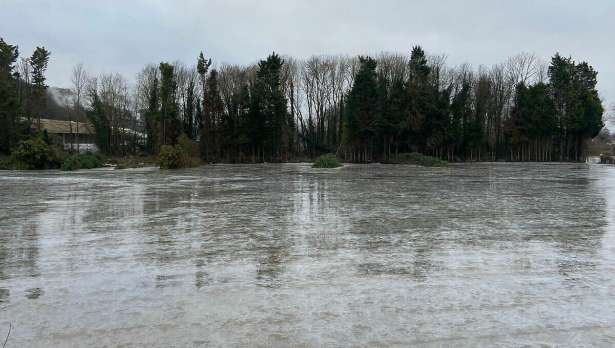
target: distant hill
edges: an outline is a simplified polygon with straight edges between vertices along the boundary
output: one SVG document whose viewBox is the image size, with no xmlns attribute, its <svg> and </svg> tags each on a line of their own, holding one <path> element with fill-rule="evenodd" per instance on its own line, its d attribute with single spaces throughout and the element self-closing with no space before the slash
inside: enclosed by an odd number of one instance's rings
<svg viewBox="0 0 615 348">
<path fill-rule="evenodd" d="M 47 92 L 47 110 L 43 118 L 46 119 L 62 121 L 75 121 L 88 123 L 91 121 L 84 115 L 78 116 L 73 111 L 72 107 L 76 96 L 70 88 L 48 87 Z M 126 129 L 131 129 L 139 132 L 143 132 L 143 125 L 140 123 L 134 124 L 130 123 L 123 126 Z M 87 109 L 89 106 L 88 97 L 82 97 L 81 105 Z"/>
<path fill-rule="evenodd" d="M 55 87 L 49 87 L 47 90 L 47 110 L 45 118 L 56 120 L 67 120 L 71 119 L 74 121 L 80 121 L 84 122 L 88 120 L 84 117 L 76 117 L 74 113 L 72 113 L 72 107 L 75 96 L 71 89 Z M 85 103 L 82 101 L 82 104 L 85 108 Z"/>
</svg>

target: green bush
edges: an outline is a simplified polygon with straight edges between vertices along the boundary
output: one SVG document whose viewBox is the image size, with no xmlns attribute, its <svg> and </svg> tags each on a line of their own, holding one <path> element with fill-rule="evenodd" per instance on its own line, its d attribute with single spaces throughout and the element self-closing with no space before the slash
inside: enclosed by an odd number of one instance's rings
<svg viewBox="0 0 615 348">
<path fill-rule="evenodd" d="M 176 145 L 176 149 L 179 153 L 181 157 L 183 167 L 193 167 L 199 164 L 198 163 L 197 159 L 199 155 L 199 149 L 197 144 L 192 141 L 189 137 L 182 133 L 178 139 L 178 144 Z"/>
<path fill-rule="evenodd" d="M 182 168 L 183 164 L 182 157 L 178 148 L 173 146 L 167 145 L 163 145 L 160 150 L 159 157 L 158 155 L 159 164 L 161 169 L 175 169 Z"/>
<path fill-rule="evenodd" d="M 178 142 L 176 146 L 181 152 L 184 156 L 194 157 L 198 156 L 198 146 L 186 135 L 182 133 L 178 138 Z"/>
<path fill-rule="evenodd" d="M 34 137 L 25 141 L 21 141 L 11 154 L 9 165 L 14 169 L 26 170 L 39 169 L 52 169 L 59 168 L 61 163 L 63 162 L 63 152 L 49 145 L 40 137 Z"/>
<path fill-rule="evenodd" d="M 395 158 L 387 162 L 393 164 L 410 164 L 423 166 L 428 167 L 443 167 L 448 165 L 448 162 L 447 162 L 435 157 L 427 156 L 416 152 L 414 153 L 404 153 L 400 154 Z"/>
<path fill-rule="evenodd" d="M 1 159 L 0 157 L 0 170 L 8 170 L 12 169 L 10 158 L 6 157 L 2 157 Z"/>
<path fill-rule="evenodd" d="M 326 154 L 319 157 L 315 160 L 313 164 L 313 168 L 336 168 L 341 166 L 341 165 L 337 160 L 336 155 L 332 154 Z"/>
<path fill-rule="evenodd" d="M 61 167 L 61 169 L 65 171 L 69 171 L 81 169 L 80 166 L 79 160 L 76 155 L 71 155 L 66 158 Z"/>
<path fill-rule="evenodd" d="M 91 152 L 88 152 L 80 154 L 76 154 L 68 156 L 63 163 L 61 169 L 67 171 L 77 170 L 82 169 L 90 169 L 102 167 L 104 161 L 101 155 L 95 154 Z"/>
<path fill-rule="evenodd" d="M 164 145 L 162 146 L 158 157 L 158 161 L 161 169 L 175 169 L 191 167 L 198 165 L 197 155 L 198 157 L 198 146 L 188 137 L 183 133 L 178 139 L 178 144 L 174 146 Z"/>
</svg>

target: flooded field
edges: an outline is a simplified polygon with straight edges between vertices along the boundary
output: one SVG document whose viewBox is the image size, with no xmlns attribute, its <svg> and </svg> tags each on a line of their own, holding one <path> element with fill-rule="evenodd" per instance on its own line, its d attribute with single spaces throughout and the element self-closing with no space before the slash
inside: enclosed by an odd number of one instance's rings
<svg viewBox="0 0 615 348">
<path fill-rule="evenodd" d="M 522 345 L 615 346 L 615 167 L 580 164 L 462 164 L 437 169 L 406 166 L 352 165 L 333 170 L 315 170 L 304 164 L 240 166 L 222 165 L 175 172 L 146 169 L 117 171 L 103 170 L 76 172 L 0 172 L 0 346 L 11 324 L 13 328 L 6 347 L 134 347 L 249 346 L 267 347 L 372 346 L 517 346 Z"/>
</svg>

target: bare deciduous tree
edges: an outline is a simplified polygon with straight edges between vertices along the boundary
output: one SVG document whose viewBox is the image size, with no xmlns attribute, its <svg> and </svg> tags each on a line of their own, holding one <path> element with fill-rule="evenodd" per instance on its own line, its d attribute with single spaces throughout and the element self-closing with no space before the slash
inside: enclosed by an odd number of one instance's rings
<svg viewBox="0 0 615 348">
<path fill-rule="evenodd" d="M 79 137 L 79 122 L 84 120 L 84 109 L 82 103 L 82 97 L 89 79 L 86 71 L 84 68 L 83 64 L 79 63 L 73 68 L 71 78 L 73 94 L 74 94 L 73 108 L 73 112 L 75 116 L 77 137 Z M 72 119 L 69 119 L 70 128 L 71 136 L 71 151 L 73 151 L 74 140 Z M 80 141 L 77 141 L 77 153 L 80 149 Z"/>
<path fill-rule="evenodd" d="M 522 53 L 508 59 L 506 66 L 509 77 L 513 82 L 516 85 L 520 83 L 529 84 L 535 79 L 539 72 L 538 67 L 538 57 L 534 54 L 526 53 Z"/>
</svg>

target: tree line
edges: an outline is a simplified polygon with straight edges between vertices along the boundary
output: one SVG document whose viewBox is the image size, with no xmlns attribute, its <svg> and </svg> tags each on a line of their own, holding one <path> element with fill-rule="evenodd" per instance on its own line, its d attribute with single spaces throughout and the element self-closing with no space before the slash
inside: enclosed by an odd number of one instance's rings
<svg viewBox="0 0 615 348">
<path fill-rule="evenodd" d="M 389 161 L 403 153 L 416 152 L 452 161 L 506 160 L 513 161 L 579 161 L 584 159 L 587 141 L 597 135 L 603 127 L 603 107 L 596 88 L 598 74 L 589 64 L 556 54 L 548 64 L 529 54 L 519 54 L 502 64 L 474 69 L 468 64 L 452 67 L 447 66 L 445 56 L 428 55 L 418 45 L 407 55 L 384 53 L 374 57 L 316 56 L 302 60 L 273 54 L 255 64 L 244 66 L 222 64 L 216 65 L 201 52 L 191 67 L 179 62 L 165 62 L 148 65 L 138 74 L 134 86 L 119 74 L 107 74 L 91 79 L 80 64 L 73 72 L 74 113 L 86 116 L 94 126 L 99 147 L 105 153 L 120 155 L 137 153 L 158 154 L 162 145 L 175 145 L 182 133 L 198 145 L 201 157 L 207 162 L 275 162 L 312 158 L 325 153 L 335 153 L 344 160 L 356 162 Z M 15 66 L 17 47 L 1 42 L 0 111 L 3 136 L 0 151 L 7 152 L 21 136 L 19 122 L 41 113 L 37 97 L 44 88 L 44 79 L 35 78 L 34 70 L 44 73 L 49 53 L 26 59 L 30 69 L 28 80 Z M 22 89 L 29 89 L 27 103 L 23 98 Z"/>
<path fill-rule="evenodd" d="M 450 70 L 441 64 L 442 59 L 429 58 L 420 47 L 414 47 L 407 64 L 399 63 L 404 69 L 389 69 L 391 65 L 368 57 L 359 57 L 359 70 L 347 95 L 346 108 L 341 143 L 345 156 L 352 160 L 367 161 L 394 157 L 399 152 L 418 152 L 450 160 L 575 161 L 584 160 L 587 140 L 597 135 L 603 127 L 603 107 L 596 88 L 598 74 L 585 62 L 579 63 L 556 54 L 548 67 L 541 66 L 535 56 L 524 54 L 510 59 L 506 64 L 472 71 L 465 66 Z"/>
<path fill-rule="evenodd" d="M 45 74 L 51 53 L 43 47 L 37 47 L 30 57 L 19 59 L 19 51 L 17 46 L 9 44 L 0 37 L 0 154 L 7 154 L 22 140 L 26 139 L 30 132 L 31 124 L 40 122 L 41 116 L 45 113 L 47 99 L 46 94 L 47 88 Z"/>
</svg>

